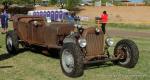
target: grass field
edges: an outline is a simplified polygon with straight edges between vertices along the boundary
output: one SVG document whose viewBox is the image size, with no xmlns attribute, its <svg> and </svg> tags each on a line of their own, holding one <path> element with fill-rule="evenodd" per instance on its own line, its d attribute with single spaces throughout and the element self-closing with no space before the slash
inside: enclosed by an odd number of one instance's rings
<svg viewBox="0 0 150 80">
<path fill-rule="evenodd" d="M 150 42 L 150 38 L 145 37 L 144 39 L 142 36 L 142 38 L 134 36 L 133 38 L 131 37 L 130 39 L 134 40 L 138 46 L 140 52 L 140 56 L 138 64 L 135 67 L 135 68 L 130 69 L 121 67 L 113 64 L 109 62 L 104 65 L 90 67 L 86 67 L 85 70 L 84 74 L 82 77 L 76 78 L 70 78 L 65 76 L 62 72 L 60 67 L 59 60 L 57 57 L 47 56 L 45 56 L 39 53 L 28 51 L 26 51 L 14 56 L 9 55 L 6 50 L 5 47 L 5 35 L 0 34 L 0 44 L 2 48 L 0 48 L 0 80 L 148 80 L 150 79 L 149 74 L 150 76 L 150 64 L 149 59 L 150 61 L 150 54 L 149 56 L 150 50 L 150 46 L 149 48 Z M 146 26 L 139 26 L 141 27 L 130 28 L 132 29 L 136 29 L 135 31 L 142 29 L 142 31 L 150 31 L 150 27 Z M 116 26 L 120 26 L 118 25 L 114 24 L 109 26 L 112 28 L 119 29 L 131 30 L 127 27 L 113 27 L 114 25 Z M 116 42 L 122 39 L 124 37 L 115 37 L 114 35 L 114 38 L 115 42 Z"/>
</svg>

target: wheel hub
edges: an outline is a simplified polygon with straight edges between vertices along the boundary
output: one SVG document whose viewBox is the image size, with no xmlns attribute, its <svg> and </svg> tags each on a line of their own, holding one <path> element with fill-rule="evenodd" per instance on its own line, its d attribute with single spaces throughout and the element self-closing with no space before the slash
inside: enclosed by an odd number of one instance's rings
<svg viewBox="0 0 150 80">
<path fill-rule="evenodd" d="M 130 60 L 130 51 L 127 46 L 123 46 L 119 49 L 121 50 L 120 53 L 121 55 L 120 60 L 120 64 L 125 64 L 129 62 Z"/>
</svg>

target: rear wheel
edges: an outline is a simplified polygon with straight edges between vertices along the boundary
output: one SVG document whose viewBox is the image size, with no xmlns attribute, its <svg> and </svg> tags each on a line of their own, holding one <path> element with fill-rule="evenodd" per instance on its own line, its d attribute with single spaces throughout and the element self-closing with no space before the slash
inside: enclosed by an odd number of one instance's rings
<svg viewBox="0 0 150 80">
<path fill-rule="evenodd" d="M 126 39 L 119 41 L 115 47 L 114 52 L 114 54 L 117 58 L 118 55 L 120 58 L 120 59 L 116 61 L 114 61 L 114 63 L 127 68 L 132 68 L 137 64 L 139 56 L 139 51 L 136 44 L 132 41 L 127 39 Z"/>
<path fill-rule="evenodd" d="M 18 37 L 17 36 L 15 32 L 13 31 L 9 31 L 6 35 L 6 47 L 9 54 L 17 54 L 19 47 Z"/>
<path fill-rule="evenodd" d="M 81 53 L 80 49 L 76 44 L 72 43 L 68 43 L 64 44 L 64 45 L 62 49 L 60 54 L 61 56 L 60 62 L 62 70 L 64 74 L 70 77 L 78 77 L 82 75 L 83 75 L 83 57 Z"/>
</svg>

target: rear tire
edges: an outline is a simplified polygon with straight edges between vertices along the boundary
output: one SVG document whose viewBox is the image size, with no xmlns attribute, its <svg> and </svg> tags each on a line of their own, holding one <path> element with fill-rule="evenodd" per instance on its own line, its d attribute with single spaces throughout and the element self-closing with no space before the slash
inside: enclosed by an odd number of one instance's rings
<svg viewBox="0 0 150 80">
<path fill-rule="evenodd" d="M 60 58 L 60 60 L 61 68 L 64 74 L 70 77 L 78 77 L 83 75 L 83 64 L 84 66 L 83 61 L 83 56 L 80 49 L 76 44 L 72 43 L 67 43 L 65 44 L 64 44 L 62 49 L 60 53 L 61 60 Z"/>
<path fill-rule="evenodd" d="M 115 47 L 114 51 L 114 55 L 117 57 L 118 55 L 122 53 L 124 55 L 121 55 L 120 59 L 116 61 L 112 62 L 115 64 L 117 64 L 124 67 L 128 68 L 132 68 L 137 64 L 139 56 L 139 51 L 137 46 L 133 41 L 126 39 L 119 41 Z"/>
<path fill-rule="evenodd" d="M 9 54 L 17 54 L 18 53 L 19 45 L 17 34 L 13 31 L 9 31 L 8 33 L 7 31 L 6 38 L 6 47 Z"/>
</svg>

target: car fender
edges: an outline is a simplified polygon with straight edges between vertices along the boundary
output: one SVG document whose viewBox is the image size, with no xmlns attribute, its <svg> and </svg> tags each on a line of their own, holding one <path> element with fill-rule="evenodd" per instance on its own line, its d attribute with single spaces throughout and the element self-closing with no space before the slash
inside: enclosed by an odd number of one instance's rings
<svg viewBox="0 0 150 80">
<path fill-rule="evenodd" d="M 76 39 L 74 35 L 70 35 L 68 36 L 63 40 L 63 44 L 68 43 L 72 43 L 76 44 L 76 42 L 77 44 Z"/>
</svg>

